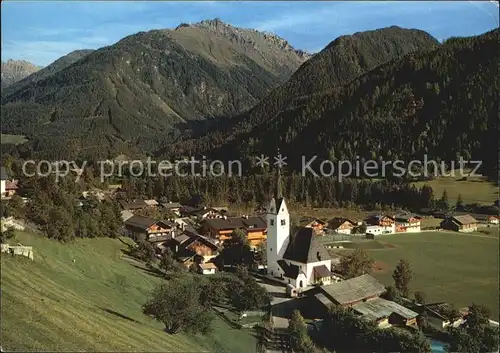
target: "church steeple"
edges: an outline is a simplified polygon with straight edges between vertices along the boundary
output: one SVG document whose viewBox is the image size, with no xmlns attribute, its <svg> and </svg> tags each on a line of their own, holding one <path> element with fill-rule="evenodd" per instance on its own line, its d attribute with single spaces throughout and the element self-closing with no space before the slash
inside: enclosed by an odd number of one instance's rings
<svg viewBox="0 0 500 353">
<path fill-rule="evenodd" d="M 281 167 L 282 166 L 278 165 L 277 174 L 276 188 L 274 197 L 276 201 L 277 202 L 283 198 L 282 194 L 281 175 Z M 278 148 L 277 152 L 278 157 L 280 157 L 281 156 L 279 148 Z"/>
</svg>

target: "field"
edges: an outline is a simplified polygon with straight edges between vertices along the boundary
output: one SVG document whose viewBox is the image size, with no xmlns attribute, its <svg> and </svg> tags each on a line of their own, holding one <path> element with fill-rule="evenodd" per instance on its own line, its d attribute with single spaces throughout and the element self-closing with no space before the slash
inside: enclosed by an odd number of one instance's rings
<svg viewBox="0 0 500 353">
<path fill-rule="evenodd" d="M 475 177 L 468 177 L 467 180 L 461 180 L 457 170 L 454 176 L 440 177 L 430 181 L 412 183 L 416 186 L 420 187 L 427 185 L 431 186 L 434 192 L 435 198 L 439 199 L 445 189 L 447 192 L 449 201 L 451 206 L 455 204 L 459 194 L 461 194 L 464 203 L 475 203 L 487 205 L 491 205 L 499 197 L 498 186 L 484 177 L 479 176 Z"/>
<path fill-rule="evenodd" d="M 240 351 L 250 352 L 255 349 L 256 341 L 251 331 L 234 329 L 217 317 L 214 323 L 214 331 L 207 336 L 182 334 L 170 335 L 163 331 L 163 325 L 142 314 L 141 308 L 153 287 L 163 280 L 144 271 L 139 263 L 124 257 L 122 250 L 128 247 L 118 240 L 106 239 L 83 239 L 71 244 L 61 244 L 29 233 L 17 233 L 17 242 L 34 247 L 34 262 L 19 256 L 14 257 L 2 253 L 1 336 L 1 347 L 7 351 L 119 351 L 231 352 Z"/>
<path fill-rule="evenodd" d="M 1 144 L 12 144 L 17 145 L 22 144 L 28 141 L 23 135 L 15 135 L 5 134 L 1 134 L 0 138 Z"/>
<path fill-rule="evenodd" d="M 364 242 L 359 243 L 376 261 L 374 275 L 387 285 L 392 284 L 392 272 L 399 259 L 407 259 L 410 263 L 414 273 L 412 287 L 412 291 L 423 291 L 427 296 L 427 302 L 446 301 L 455 304 L 457 308 L 467 306 L 473 302 L 485 305 L 491 310 L 491 318 L 498 318 L 499 313 L 498 306 L 498 272 L 499 260 L 498 233 L 489 235 L 480 233 L 462 234 L 447 232 L 425 232 L 417 234 L 396 234 L 381 236 L 375 240 L 366 243 L 378 243 L 378 246 L 370 246 Z M 345 253 L 350 250 L 344 250 L 340 253 Z"/>
</svg>

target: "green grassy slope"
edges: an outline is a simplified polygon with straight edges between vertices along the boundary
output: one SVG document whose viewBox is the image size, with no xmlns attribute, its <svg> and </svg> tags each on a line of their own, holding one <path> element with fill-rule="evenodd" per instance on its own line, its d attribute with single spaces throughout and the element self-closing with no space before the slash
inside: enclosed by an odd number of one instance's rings
<svg viewBox="0 0 500 353">
<path fill-rule="evenodd" d="M 255 339 L 248 331 L 232 329 L 218 318 L 214 323 L 214 332 L 207 336 L 192 336 L 184 334 L 170 335 L 163 331 L 163 325 L 142 314 L 141 307 L 156 284 L 163 280 L 139 268 L 141 264 L 125 258 L 121 250 L 128 247 L 118 240 L 106 239 L 84 239 L 65 245 L 28 233 L 17 233 L 17 241 L 34 247 L 34 262 L 22 257 L 2 254 L 1 263 L 2 282 L 1 309 L 2 320 L 1 331 L 1 345 L 5 351 L 132 351 L 213 352 L 254 351 Z"/>
</svg>

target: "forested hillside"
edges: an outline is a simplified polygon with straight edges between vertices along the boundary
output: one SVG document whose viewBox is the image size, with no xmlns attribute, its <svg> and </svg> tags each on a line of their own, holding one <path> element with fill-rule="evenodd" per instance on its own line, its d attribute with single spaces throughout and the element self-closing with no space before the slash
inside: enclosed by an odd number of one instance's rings
<svg viewBox="0 0 500 353">
<path fill-rule="evenodd" d="M 496 157 L 491 148 L 496 145 L 497 133 L 499 78 L 498 74 L 499 30 L 476 37 L 451 39 L 437 49 L 410 54 L 378 67 L 346 85 L 323 92 L 295 99 L 284 111 L 269 111 L 266 123 L 253 125 L 251 129 L 234 130 L 222 139 L 212 138 L 207 143 L 186 147 L 213 151 L 213 156 L 229 158 L 264 153 L 273 155 L 279 145 L 289 158 L 289 162 L 299 165 L 301 155 L 316 155 L 334 160 L 352 159 L 356 156 L 367 158 L 382 158 L 387 160 L 421 158 L 424 154 L 447 161 L 456 160 L 460 154 L 465 159 L 483 160 L 488 167 L 496 166 Z"/>
<path fill-rule="evenodd" d="M 184 24 L 173 30 L 155 30 L 128 36 L 115 44 L 92 52 L 76 62 L 53 74 L 2 97 L 2 133 L 23 134 L 31 141 L 31 148 L 38 152 L 40 157 L 53 158 L 80 157 L 113 157 L 120 153 L 146 153 L 158 147 L 160 141 L 171 140 L 177 125 L 192 121 L 236 114 L 253 105 L 274 87 L 286 80 L 309 55 L 294 49 L 281 38 L 261 32 L 233 27 L 216 19 L 191 25 Z"/>
</svg>

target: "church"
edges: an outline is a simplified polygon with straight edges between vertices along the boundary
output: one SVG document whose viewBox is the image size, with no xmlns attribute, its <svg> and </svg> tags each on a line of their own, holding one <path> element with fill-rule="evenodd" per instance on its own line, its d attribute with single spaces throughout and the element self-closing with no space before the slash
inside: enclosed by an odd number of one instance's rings
<svg viewBox="0 0 500 353">
<path fill-rule="evenodd" d="M 332 276 L 331 269 L 331 259 L 329 253 L 320 241 L 312 228 L 301 228 L 294 234 L 290 234 L 290 216 L 286 205 L 285 198 L 281 196 L 281 186 L 280 171 L 278 170 L 277 190 L 268 208 L 266 217 L 268 229 L 267 234 L 267 274 L 281 279 L 297 288 L 304 288 L 316 284 L 330 284 Z"/>
</svg>

